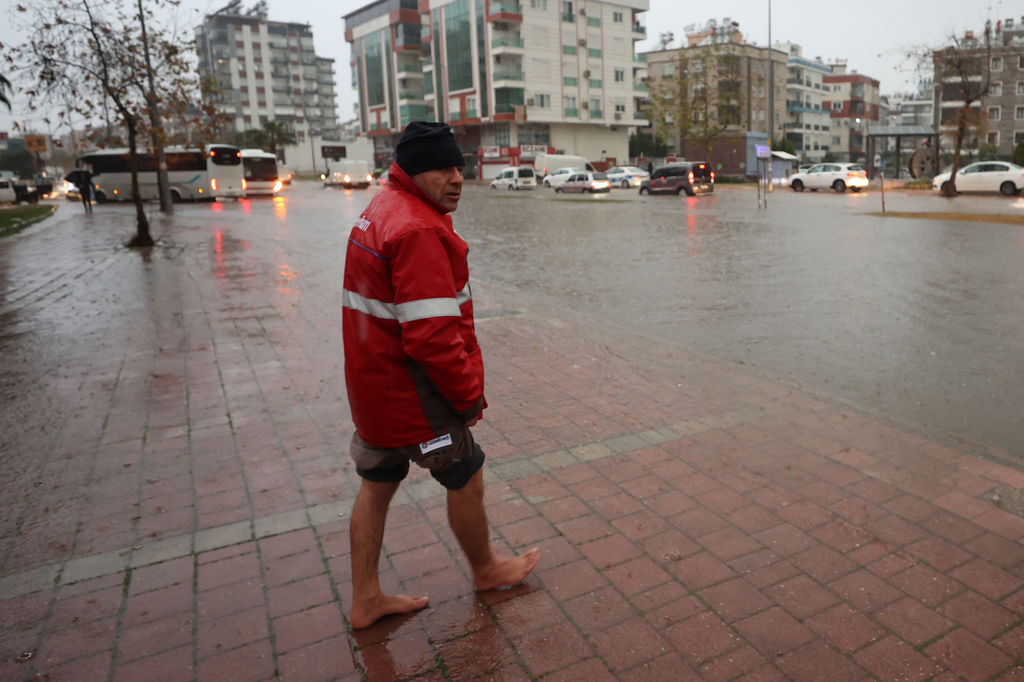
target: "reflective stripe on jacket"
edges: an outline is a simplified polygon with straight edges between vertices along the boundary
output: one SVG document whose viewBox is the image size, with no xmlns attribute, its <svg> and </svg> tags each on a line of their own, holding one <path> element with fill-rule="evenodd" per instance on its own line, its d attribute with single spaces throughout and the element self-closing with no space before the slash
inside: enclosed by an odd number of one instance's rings
<svg viewBox="0 0 1024 682">
<path fill-rule="evenodd" d="M 485 407 L 483 363 L 474 328 L 467 257 L 468 245 L 454 232 L 450 215 L 395 164 L 391 166 L 387 183 L 367 207 L 351 230 L 346 254 L 343 299 L 343 330 L 346 385 L 354 423 L 361 438 L 376 447 L 397 447 L 425 442 L 449 430 L 445 426 L 471 419 Z"/>
</svg>

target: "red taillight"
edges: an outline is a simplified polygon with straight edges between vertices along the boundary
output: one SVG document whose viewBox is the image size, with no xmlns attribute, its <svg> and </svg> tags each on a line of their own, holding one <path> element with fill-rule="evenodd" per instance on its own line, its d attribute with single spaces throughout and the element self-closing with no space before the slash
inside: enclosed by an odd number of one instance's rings
<svg viewBox="0 0 1024 682">
<path fill-rule="evenodd" d="M 247 189 L 247 183 L 246 179 L 243 178 L 241 181 L 241 188 L 243 191 Z"/>
<path fill-rule="evenodd" d="M 692 171 L 688 173 L 688 181 L 692 184 L 694 179 L 694 175 Z"/>
<path fill-rule="evenodd" d="M 218 187 L 218 183 L 216 178 L 212 178 L 211 181 L 211 188 L 213 191 L 217 191 Z M 212 156 L 212 151 L 211 154 Z"/>
</svg>

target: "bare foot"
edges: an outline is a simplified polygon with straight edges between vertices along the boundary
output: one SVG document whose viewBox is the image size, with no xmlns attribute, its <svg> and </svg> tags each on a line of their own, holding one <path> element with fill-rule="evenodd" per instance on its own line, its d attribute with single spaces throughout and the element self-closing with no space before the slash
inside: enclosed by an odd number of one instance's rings
<svg viewBox="0 0 1024 682">
<path fill-rule="evenodd" d="M 361 629 L 371 625 L 384 616 L 396 614 L 408 613 L 425 608 L 428 604 L 428 598 L 402 594 L 398 595 L 382 594 L 375 598 L 356 602 L 351 609 L 349 621 L 354 629 Z"/>
<path fill-rule="evenodd" d="M 484 591 L 506 586 L 514 585 L 523 581 L 526 577 L 536 566 L 539 560 L 539 548 L 534 548 L 521 555 L 509 558 L 495 558 L 490 565 L 476 572 L 474 576 L 474 586 L 477 591 Z"/>
</svg>

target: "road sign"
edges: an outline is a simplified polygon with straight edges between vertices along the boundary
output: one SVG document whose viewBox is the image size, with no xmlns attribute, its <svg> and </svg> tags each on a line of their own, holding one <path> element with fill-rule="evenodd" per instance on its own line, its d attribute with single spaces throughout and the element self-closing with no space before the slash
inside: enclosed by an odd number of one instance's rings
<svg viewBox="0 0 1024 682">
<path fill-rule="evenodd" d="M 39 135 L 26 135 L 24 139 L 26 151 L 31 152 L 46 152 L 46 141 L 45 136 Z"/>
<path fill-rule="evenodd" d="M 345 145 L 321 145 L 321 154 L 323 158 L 328 158 L 336 160 L 348 157 Z"/>
</svg>

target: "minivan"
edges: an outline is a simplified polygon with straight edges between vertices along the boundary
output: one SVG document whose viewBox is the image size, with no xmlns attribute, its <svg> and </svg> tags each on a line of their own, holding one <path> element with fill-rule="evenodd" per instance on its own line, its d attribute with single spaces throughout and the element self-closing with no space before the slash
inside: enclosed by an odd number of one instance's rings
<svg viewBox="0 0 1024 682">
<path fill-rule="evenodd" d="M 700 161 L 670 163 L 655 169 L 649 179 L 643 181 L 639 189 L 639 194 L 650 194 L 663 193 L 680 194 L 684 192 L 691 197 L 700 193 L 709 193 L 714 191 L 714 173 L 707 162 Z"/>
<path fill-rule="evenodd" d="M 526 189 L 530 190 L 535 189 L 537 185 L 534 171 L 532 167 L 528 166 L 514 166 L 503 169 L 492 181 L 490 185 L 491 189 L 521 190 Z"/>
</svg>

